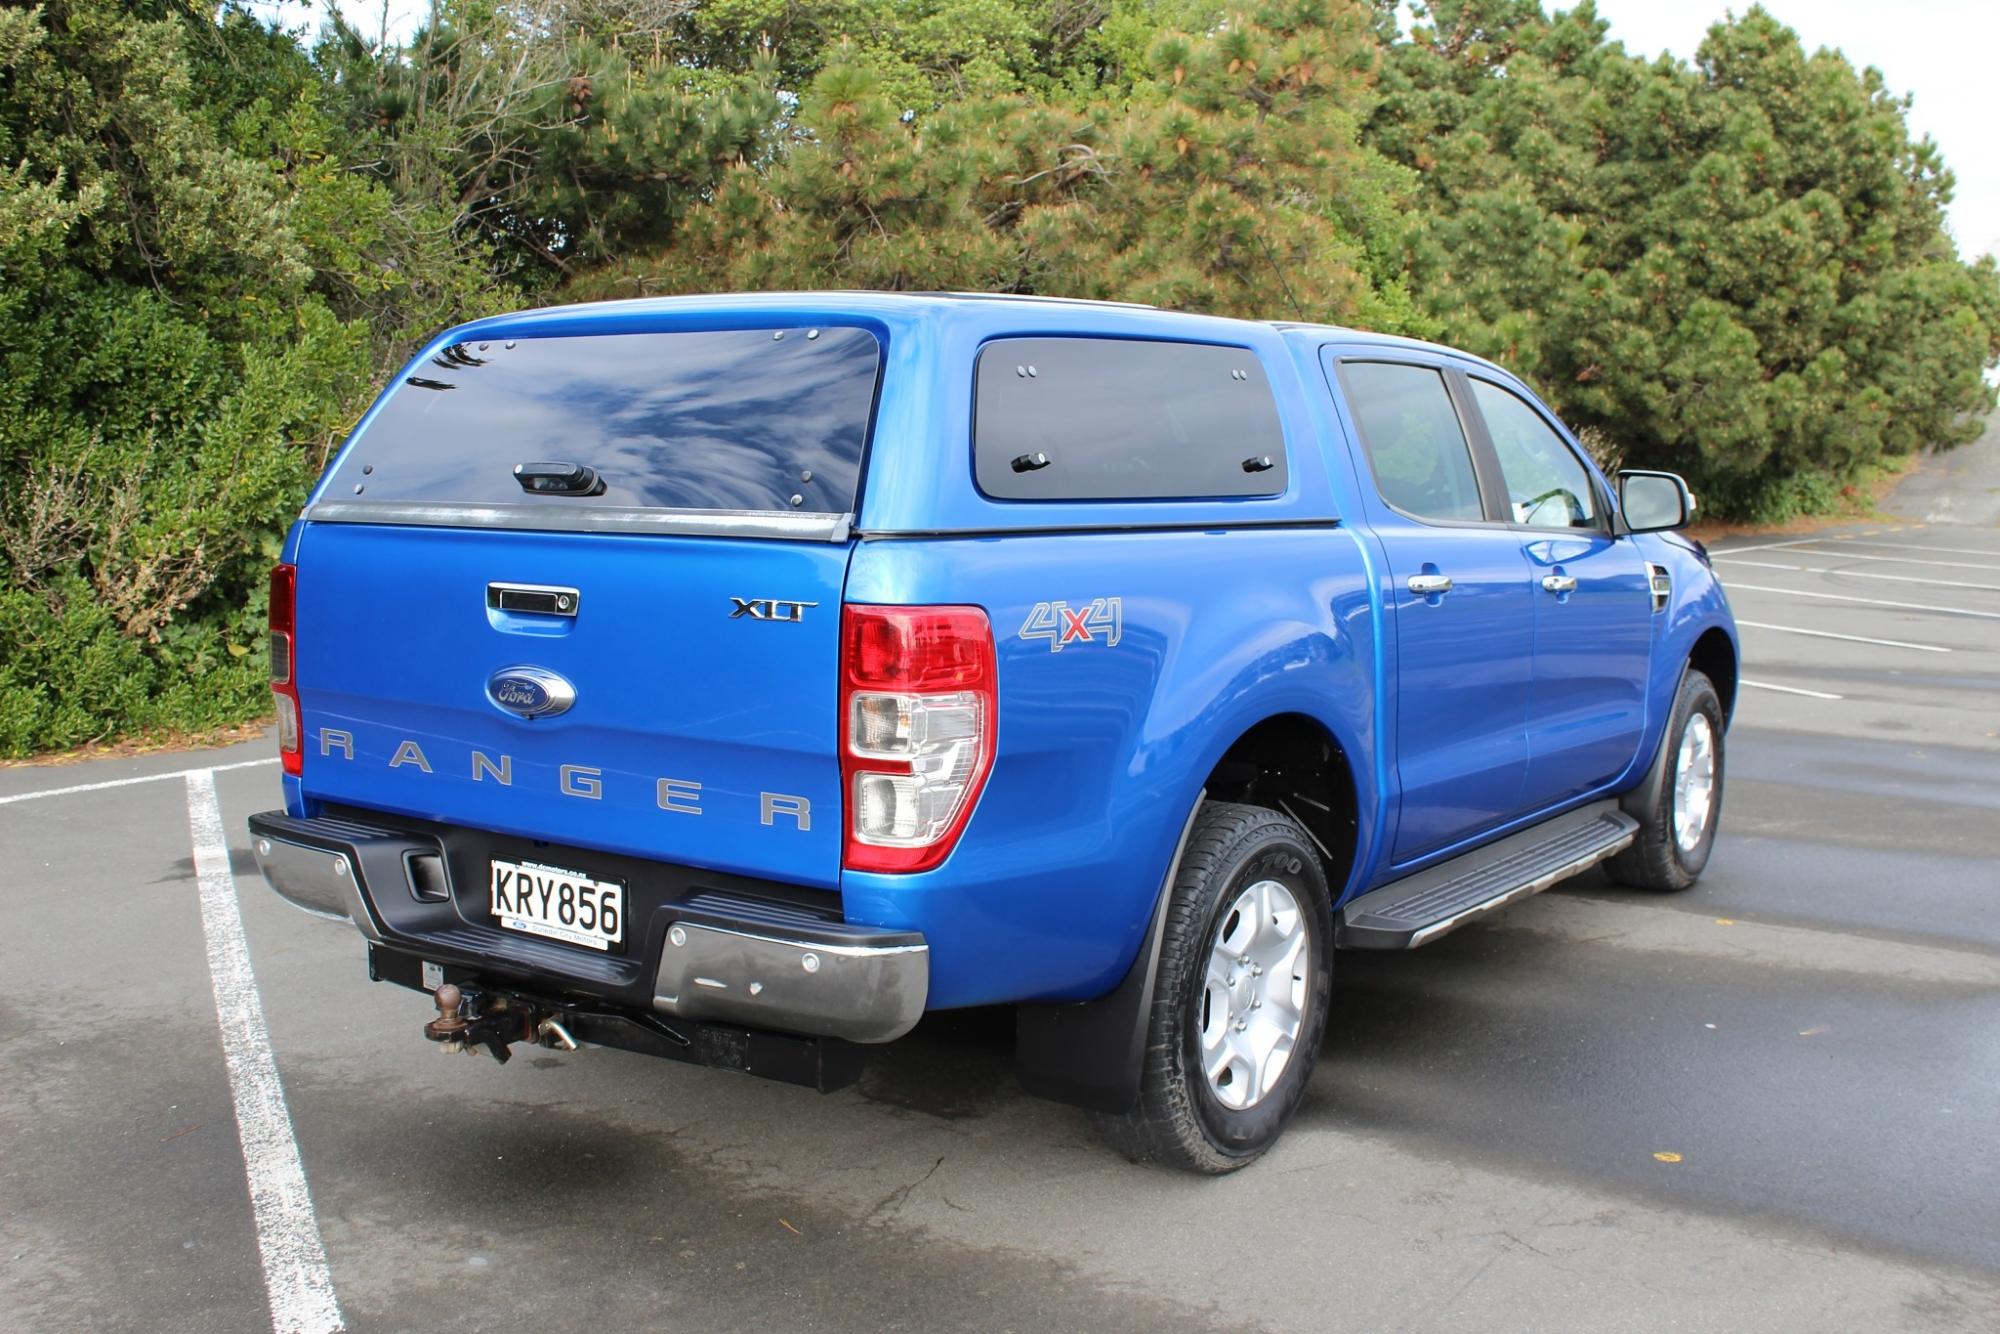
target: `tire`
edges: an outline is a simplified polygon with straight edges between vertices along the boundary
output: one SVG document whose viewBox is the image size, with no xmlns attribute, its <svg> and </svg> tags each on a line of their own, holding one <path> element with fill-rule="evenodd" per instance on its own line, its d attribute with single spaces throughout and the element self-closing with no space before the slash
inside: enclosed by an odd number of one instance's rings
<svg viewBox="0 0 2000 1334">
<path fill-rule="evenodd" d="M 1314 846 L 1303 828 L 1282 813 L 1255 806 L 1210 802 L 1200 810 L 1169 895 L 1136 1106 L 1124 1115 L 1097 1115 L 1098 1128 L 1110 1144 L 1134 1161 L 1162 1163 L 1205 1174 L 1223 1174 L 1247 1166 L 1276 1142 L 1303 1099 L 1324 1032 L 1331 984 L 1332 934 L 1330 898 Z M 1226 937 L 1249 958 L 1251 964 L 1232 967 L 1220 948 Z M 1211 1056 L 1223 1062 L 1213 1082 L 1203 1064 L 1205 1030 Z M 1291 1023 L 1290 1011 L 1298 1018 L 1288 1045 L 1283 1035 Z M 1210 962 L 1217 966 L 1216 986 L 1211 987 Z"/>
<path fill-rule="evenodd" d="M 1608 875 L 1629 886 L 1663 892 L 1681 891 L 1695 883 L 1710 857 L 1720 819 L 1724 787 L 1724 715 L 1719 697 L 1708 676 L 1690 667 L 1680 684 L 1660 749 L 1642 784 L 1622 800 L 1623 809 L 1641 823 L 1635 842 L 1605 862 Z M 1681 764 L 1690 747 L 1699 752 L 1705 744 L 1710 780 L 1698 832 L 1690 832 L 1697 811 L 1699 782 L 1683 787 L 1687 771 Z M 1701 763 L 1698 753 L 1688 757 L 1698 771 Z M 1683 818 L 1677 830 L 1677 814 Z"/>
</svg>

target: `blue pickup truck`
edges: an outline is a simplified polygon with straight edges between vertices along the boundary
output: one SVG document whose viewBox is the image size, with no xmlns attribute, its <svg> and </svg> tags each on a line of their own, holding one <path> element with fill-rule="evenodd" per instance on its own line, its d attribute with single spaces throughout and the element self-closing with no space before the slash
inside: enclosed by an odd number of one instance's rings
<svg viewBox="0 0 2000 1334">
<path fill-rule="evenodd" d="M 833 292 L 665 299 L 539 310 L 455 327 L 423 350 L 365 415 L 312 494 L 272 575 L 270 626 L 285 805 L 249 821 L 263 875 L 284 898 L 360 929 L 372 977 L 431 993 L 424 1034 L 451 1050 L 607 1045 L 832 1090 L 856 1079 L 865 1045 L 896 1040 L 933 1009 L 1012 1005 L 1023 1086 L 1090 1109 L 1123 1153 L 1213 1174 L 1244 1166 L 1273 1144 L 1299 1105 L 1323 1040 L 1337 949 L 1409 949 L 1599 862 L 1631 886 L 1675 891 L 1701 873 L 1716 834 L 1739 651 L 1729 607 L 1700 546 L 1676 534 L 1695 504 L 1677 476 L 1628 470 L 1609 482 L 1529 388 L 1493 364 L 1440 346 L 1321 325 L 1235 321 L 1114 304 L 1017 297 Z"/>
</svg>

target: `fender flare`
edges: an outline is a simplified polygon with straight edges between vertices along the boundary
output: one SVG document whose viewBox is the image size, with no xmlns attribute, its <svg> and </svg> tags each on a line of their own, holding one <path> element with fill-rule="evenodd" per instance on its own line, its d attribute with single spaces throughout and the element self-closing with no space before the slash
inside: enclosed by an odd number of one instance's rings
<svg viewBox="0 0 2000 1334">
<path fill-rule="evenodd" d="M 1104 997 L 1081 1003 L 1022 1003 L 1016 1010 L 1016 1066 L 1019 1083 L 1032 1095 L 1109 1114 L 1124 1114 L 1137 1104 L 1149 1019 L 1163 937 L 1166 904 L 1206 794 L 1203 788 L 1190 808 L 1155 901 L 1141 948 L 1119 984 Z"/>
</svg>

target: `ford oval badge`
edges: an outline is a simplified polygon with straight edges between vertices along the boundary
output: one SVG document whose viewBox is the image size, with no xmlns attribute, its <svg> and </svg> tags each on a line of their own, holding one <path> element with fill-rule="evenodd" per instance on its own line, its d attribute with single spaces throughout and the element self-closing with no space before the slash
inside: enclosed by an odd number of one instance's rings
<svg viewBox="0 0 2000 1334">
<path fill-rule="evenodd" d="M 531 666 L 515 666 L 501 669 L 488 678 L 486 694 L 497 707 L 525 719 L 548 718 L 565 712 L 575 703 L 576 691 L 569 681 L 554 672 Z"/>
</svg>

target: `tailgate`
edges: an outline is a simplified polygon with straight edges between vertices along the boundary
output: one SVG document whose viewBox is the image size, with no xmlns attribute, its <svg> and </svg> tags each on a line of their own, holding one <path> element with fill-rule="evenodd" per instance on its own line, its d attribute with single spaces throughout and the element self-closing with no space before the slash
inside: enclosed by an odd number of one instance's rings
<svg viewBox="0 0 2000 1334">
<path fill-rule="evenodd" d="M 733 873 L 832 887 L 838 883 L 841 841 L 837 711 L 840 605 L 860 470 L 880 372 L 880 331 L 836 322 L 739 328 L 689 327 L 676 315 L 607 310 L 488 320 L 439 339 L 386 392 L 336 459 L 307 510 L 297 552 L 297 677 L 304 735 L 302 790 L 311 797 Z"/>
<path fill-rule="evenodd" d="M 691 865 L 830 887 L 837 883 L 841 838 L 836 712 L 840 594 L 850 547 L 844 544 L 331 524 L 309 525 L 300 544 L 298 675 L 305 737 L 304 792 L 316 798 Z M 521 717 L 495 701 L 495 677 L 524 666 L 556 674 L 574 691 L 574 704 L 556 716 Z M 574 590 L 574 615 L 507 611 L 491 606 L 493 584 Z M 798 620 L 734 613 L 737 599 L 798 602 Z"/>
</svg>

